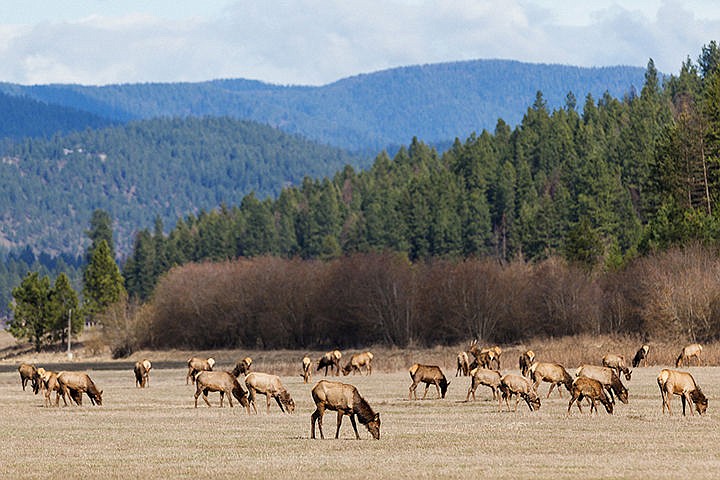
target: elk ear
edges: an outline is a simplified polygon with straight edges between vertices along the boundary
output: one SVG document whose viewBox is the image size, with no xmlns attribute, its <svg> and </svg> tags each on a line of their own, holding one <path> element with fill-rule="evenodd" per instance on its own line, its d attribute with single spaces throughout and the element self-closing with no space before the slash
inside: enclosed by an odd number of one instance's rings
<svg viewBox="0 0 720 480">
<path fill-rule="evenodd" d="M 374 419 L 372 420 L 379 422 L 380 420 L 380 414 L 378 413 L 376 413 Z"/>
</svg>

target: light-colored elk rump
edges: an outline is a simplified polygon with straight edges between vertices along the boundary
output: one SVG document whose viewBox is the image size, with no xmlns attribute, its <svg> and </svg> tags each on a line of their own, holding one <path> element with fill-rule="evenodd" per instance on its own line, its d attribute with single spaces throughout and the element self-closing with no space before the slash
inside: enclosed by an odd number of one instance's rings
<svg viewBox="0 0 720 480">
<path fill-rule="evenodd" d="M 632 362 L 632 367 L 637 368 L 642 362 L 644 367 L 647 367 L 648 362 L 647 358 L 648 358 L 649 347 L 647 344 L 643 344 L 638 350 L 635 355 Z"/>
<path fill-rule="evenodd" d="M 240 379 L 241 374 L 244 378 L 244 376 L 250 373 L 250 371 L 253 361 L 251 357 L 247 356 L 237 362 L 233 370 L 232 369 L 232 374 Z"/>
<path fill-rule="evenodd" d="M 238 380 L 231 372 L 223 371 L 201 371 L 195 378 L 196 387 L 195 398 L 195 408 L 197 408 L 198 397 L 202 394 L 204 402 L 210 407 L 211 405 L 208 399 L 208 392 L 220 392 L 220 407 L 222 407 L 224 396 L 227 395 L 230 407 L 233 407 L 232 397 L 234 396 L 242 406 L 246 408 L 248 414 L 250 414 L 250 404 L 248 398 L 248 392 L 243 382 Z"/>
<path fill-rule="evenodd" d="M 337 426 L 335 438 L 338 439 L 343 415 L 349 415 L 357 439 L 360 439 L 355 420 L 356 415 L 361 424 L 365 425 L 368 430 L 375 439 L 379 439 L 381 422 L 379 413 L 375 413 L 366 400 L 362 398 L 355 386 L 338 382 L 333 382 L 321 379 L 312 389 L 312 397 L 316 405 L 316 409 L 311 416 L 311 438 L 315 439 L 315 424 L 317 420 L 321 438 L 324 438 L 322 427 L 323 418 L 325 410 L 337 411 Z"/>
<path fill-rule="evenodd" d="M 571 391 L 573 379 L 562 365 L 556 363 L 540 362 L 535 362 L 530 368 L 530 375 L 534 383 L 534 387 L 537 392 L 540 382 L 547 382 L 551 384 L 550 388 L 546 397 L 547 399 L 556 385 L 558 393 L 562 397 L 560 385 L 564 385 L 568 392 Z"/>
<path fill-rule="evenodd" d="M 470 363 L 468 355 L 466 351 L 462 351 L 457 354 L 457 364 L 456 377 L 461 375 L 464 376 L 468 376 L 470 371 L 469 365 Z"/>
<path fill-rule="evenodd" d="M 613 354 L 606 354 L 602 360 L 602 365 L 606 367 L 611 368 L 616 371 L 617 376 L 620 377 L 622 373 L 625 377 L 625 379 L 629 381 L 631 378 L 632 371 L 627 367 L 627 364 L 623 355 Z"/>
<path fill-rule="evenodd" d="M 149 373 L 152 368 L 152 365 L 150 361 L 146 359 L 136 362 L 134 368 L 134 372 L 136 380 L 136 387 L 143 388 L 149 385 Z"/>
<path fill-rule="evenodd" d="M 245 383 L 249 393 L 250 404 L 253 406 L 255 413 L 257 413 L 256 400 L 257 393 L 266 395 L 267 413 L 269 413 L 271 397 L 275 400 L 283 413 L 293 413 L 295 409 L 295 403 L 286 389 L 278 376 L 265 373 L 253 372 L 248 375 L 245 379 Z"/>
<path fill-rule="evenodd" d="M 680 395 L 683 409 L 683 415 L 686 415 L 686 403 L 694 404 L 699 414 L 704 414 L 708 406 L 708 401 L 690 373 L 667 369 L 663 369 L 659 374 L 657 378 L 657 382 L 660 389 L 663 405 L 663 415 L 667 406 L 668 413 L 672 416 L 672 411 L 670 406 L 672 395 Z M 692 407 L 689 407 L 690 413 L 693 416 Z"/>
<path fill-rule="evenodd" d="M 23 363 L 18 368 L 19 373 L 21 381 L 23 391 L 25 391 L 27 383 L 30 382 L 34 393 L 37 394 L 39 387 L 37 380 L 37 369 L 34 365 Z"/>
<path fill-rule="evenodd" d="M 535 361 L 535 354 L 532 350 L 528 350 L 521 354 L 519 358 L 519 367 L 522 375 L 529 378 L 529 371 L 531 366 Z"/>
<path fill-rule="evenodd" d="M 327 376 L 329 367 L 332 374 L 334 372 L 335 376 L 338 376 L 340 371 L 340 359 L 342 358 L 342 354 L 339 350 L 336 350 L 325 353 L 318 361 L 316 370 L 319 371 L 323 368 L 325 369 L 324 375 Z"/>
<path fill-rule="evenodd" d="M 628 393 L 627 389 L 622 383 L 620 379 L 613 369 L 607 367 L 592 365 L 583 365 L 577 369 L 576 376 L 591 378 L 600 382 L 606 390 L 612 403 L 616 395 L 622 403 L 628 404 Z"/>
<path fill-rule="evenodd" d="M 70 372 L 66 371 L 58 373 L 57 380 L 64 394 L 73 399 L 78 405 L 82 406 L 82 394 L 86 393 L 93 405 L 102 405 L 102 391 L 98 389 L 87 373 L 81 372 Z"/>
<path fill-rule="evenodd" d="M 412 381 L 409 391 L 409 399 L 413 398 L 417 399 L 416 389 L 418 384 L 422 382 L 426 384 L 425 390 L 422 398 L 425 399 L 429 386 L 433 383 L 436 387 L 438 397 L 445 398 L 449 383 L 439 366 L 429 365 L 415 364 L 410 367 L 409 371 Z"/>
<path fill-rule="evenodd" d="M 186 384 L 189 384 L 190 380 L 194 381 L 197 374 L 202 371 L 212 371 L 215 362 L 214 358 L 203 359 L 198 357 L 193 357 L 188 360 L 188 372 L 186 378 Z"/>
<path fill-rule="evenodd" d="M 467 402 L 472 394 L 473 400 L 476 400 L 475 394 L 476 390 L 479 385 L 482 385 L 490 387 L 492 391 L 493 399 L 498 399 L 498 391 L 501 381 L 501 375 L 499 371 L 481 368 L 477 368 L 471 371 L 472 378 L 471 379 L 471 384 L 468 390 L 466 400 Z"/>
<path fill-rule="evenodd" d="M 344 376 L 347 376 L 351 371 L 353 374 L 358 373 L 362 374 L 362 368 L 364 367 L 368 376 L 372 373 L 372 362 L 374 355 L 368 351 L 366 352 L 353 354 L 350 360 L 342 370 Z"/>
<path fill-rule="evenodd" d="M 306 356 L 302 359 L 303 377 L 303 381 L 307 384 L 310 380 L 312 375 L 311 368 L 312 363 L 311 359 L 307 356 Z"/>
<path fill-rule="evenodd" d="M 571 386 L 571 398 L 568 407 L 567 414 L 569 415 L 572 404 L 576 402 L 578 408 L 582 414 L 581 401 L 585 398 L 589 398 L 591 405 L 590 414 L 594 411 L 597 413 L 597 408 L 596 401 L 602 403 L 609 414 L 613 414 L 613 404 L 608 397 L 603 386 L 599 381 L 592 378 L 584 377 L 577 377 Z"/>
<path fill-rule="evenodd" d="M 57 380 L 58 372 L 46 370 L 42 367 L 38 369 L 38 374 L 42 387 L 40 387 L 44 390 L 45 402 L 45 406 L 48 407 L 52 405 L 51 399 L 50 399 L 52 392 L 55 392 L 55 406 L 59 406 L 59 400 L 61 396 L 66 407 L 68 405 L 61 388 Z"/>
<path fill-rule="evenodd" d="M 701 361 L 702 345 L 696 343 L 684 347 L 677 359 L 675 363 L 675 367 L 679 367 L 684 364 L 690 366 L 690 359 L 694 357 L 697 361 L 697 365 L 700 366 L 702 362 Z"/>
<path fill-rule="evenodd" d="M 502 400 L 504 399 L 506 403 L 508 411 L 510 411 L 509 400 L 513 395 L 517 395 L 514 411 L 517 411 L 517 407 L 521 398 L 525 400 L 530 410 L 534 411 L 539 409 L 541 405 L 540 399 L 537 394 L 536 390 L 531 383 L 529 379 L 520 375 L 514 374 L 506 374 L 501 378 L 501 382 L 499 388 L 502 393 L 502 397 L 498 396 L 498 410 L 501 409 Z"/>
</svg>

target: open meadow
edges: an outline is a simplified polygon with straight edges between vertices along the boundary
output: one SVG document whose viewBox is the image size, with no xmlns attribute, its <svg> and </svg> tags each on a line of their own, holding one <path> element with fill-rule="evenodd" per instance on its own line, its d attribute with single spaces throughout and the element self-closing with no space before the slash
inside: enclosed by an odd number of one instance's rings
<svg viewBox="0 0 720 480">
<path fill-rule="evenodd" d="M 103 392 L 103 407 L 94 407 L 86 396 L 81 407 L 44 408 L 42 396 L 21 389 L 17 370 L 0 372 L 0 423 L 4 446 L 0 464 L 0 478 L 219 478 L 250 476 L 254 478 L 284 478 L 298 474 L 342 479 L 382 477 L 409 478 L 427 477 L 458 478 L 485 474 L 493 478 L 648 478 L 718 478 L 720 464 L 720 367 L 694 367 L 690 369 L 710 400 L 706 416 L 681 417 L 679 397 L 674 397 L 675 416 L 661 414 L 661 401 L 655 378 L 661 367 L 637 368 L 629 382 L 630 404 L 617 404 L 614 416 L 607 415 L 601 405 L 599 415 L 580 414 L 575 406 L 566 418 L 568 393 L 545 400 L 548 384 L 541 385 L 542 408 L 531 413 L 523 401 L 516 412 L 499 411 L 488 387 L 479 386 L 477 401 L 464 402 L 470 378 L 453 376 L 455 367 L 446 364 L 445 371 L 451 381 L 446 400 L 436 400 L 434 387 L 428 393 L 428 400 L 408 401 L 409 374 L 404 370 L 374 372 L 372 376 L 339 377 L 355 385 L 381 418 L 381 438 L 376 442 L 362 425 L 358 425 L 362 440 L 355 440 L 349 419 L 345 416 L 338 441 L 334 439 L 336 413 L 327 411 L 324 421 L 325 440 L 310 440 L 310 415 L 315 408 L 309 391 L 319 378 L 316 374 L 307 386 L 298 374 L 282 378 L 297 405 L 294 415 L 281 414 L 274 401 L 267 415 L 262 395 L 258 415 L 247 415 L 243 408 L 218 408 L 219 394 L 210 394 L 213 409 L 201 402 L 194 408 L 194 387 L 185 383 L 186 368 L 153 368 L 149 389 L 136 389 L 131 369 L 123 368 L 87 370 Z"/>
</svg>

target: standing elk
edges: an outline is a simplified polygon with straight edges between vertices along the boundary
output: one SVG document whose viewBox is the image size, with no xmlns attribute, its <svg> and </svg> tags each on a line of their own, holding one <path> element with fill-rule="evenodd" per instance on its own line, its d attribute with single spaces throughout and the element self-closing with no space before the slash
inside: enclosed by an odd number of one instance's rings
<svg viewBox="0 0 720 480">
<path fill-rule="evenodd" d="M 529 378 L 529 371 L 531 366 L 535 361 L 535 354 L 532 350 L 528 350 L 521 354 L 519 358 L 519 367 L 522 375 Z"/>
<path fill-rule="evenodd" d="M 457 354 L 457 368 L 455 376 L 468 376 L 470 371 L 469 364 L 469 358 L 467 352 L 462 351 Z"/>
<path fill-rule="evenodd" d="M 349 415 L 357 439 L 360 439 L 355 420 L 356 415 L 361 424 L 365 425 L 368 430 L 375 439 L 380 439 L 380 413 L 375 413 L 365 399 L 361 397 L 356 387 L 352 385 L 321 380 L 312 389 L 312 397 L 316 405 L 316 409 L 311 416 L 311 438 L 315 440 L 315 425 L 317 420 L 321 438 L 324 438 L 322 427 L 323 416 L 326 409 L 337 411 L 337 426 L 335 438 L 338 439 L 343 415 Z"/>
<path fill-rule="evenodd" d="M 87 373 L 81 372 L 72 372 L 64 371 L 57 374 L 57 381 L 63 393 L 71 398 L 80 406 L 82 406 L 82 394 L 86 393 L 93 405 L 102 405 L 102 390 L 99 390 Z"/>
<path fill-rule="evenodd" d="M 557 391 L 562 399 L 562 395 L 560 385 L 564 385 L 568 392 L 571 391 L 573 379 L 562 365 L 556 363 L 536 362 L 530 368 L 530 374 L 533 381 L 535 390 L 537 391 L 540 383 L 544 381 L 550 383 L 551 385 L 546 397 L 548 399 L 554 387 L 557 386 Z"/>
<path fill-rule="evenodd" d="M 22 387 L 23 391 L 25 391 L 27 383 L 30 382 L 34 393 L 37 394 L 39 387 L 37 380 L 37 369 L 34 365 L 23 363 L 18 367 Z"/>
<path fill-rule="evenodd" d="M 501 378 L 501 382 L 499 388 L 502 393 L 502 397 L 498 396 L 498 410 L 501 410 L 502 398 L 506 403 L 508 411 L 510 411 L 509 400 L 513 395 L 517 395 L 515 407 L 513 411 L 517 411 L 517 407 L 521 397 L 525 400 L 531 412 L 539 409 L 541 405 L 540 399 L 537 394 L 536 390 L 527 378 L 516 374 L 506 374 Z"/>
<path fill-rule="evenodd" d="M 249 394 L 250 403 L 257 415 L 256 398 L 257 393 L 266 395 L 267 413 L 269 413 L 271 398 L 274 398 L 283 413 L 292 413 L 295 409 L 295 403 L 286 389 L 278 376 L 265 373 L 253 372 L 244 378 Z"/>
<path fill-rule="evenodd" d="M 368 351 L 366 352 L 353 354 L 350 359 L 346 365 L 342 370 L 344 376 L 347 376 L 352 370 L 353 374 L 357 373 L 363 374 L 361 368 L 365 367 L 367 375 L 370 375 L 372 372 L 372 362 L 374 355 Z"/>
<path fill-rule="evenodd" d="M 195 376 L 196 390 L 194 395 L 195 399 L 195 408 L 197 408 L 198 399 L 201 393 L 206 404 L 210 407 L 211 405 L 208 399 L 208 392 L 220 392 L 220 406 L 222 409 L 224 396 L 227 395 L 230 407 L 233 407 L 232 397 L 234 396 L 242 406 L 246 408 L 248 414 L 250 414 L 250 404 L 248 398 L 248 392 L 241 381 L 230 372 L 224 371 L 202 371 Z"/>
<path fill-rule="evenodd" d="M 250 369 L 252 365 L 253 361 L 251 357 L 248 356 L 238 361 L 235 366 L 231 373 L 236 377 L 240 378 L 240 374 L 244 376 L 250 373 Z"/>
<path fill-rule="evenodd" d="M 576 377 L 584 377 L 591 378 L 600 382 L 609 394 L 610 399 L 614 404 L 614 395 L 623 403 L 628 404 L 628 393 L 627 389 L 622 383 L 620 379 L 613 369 L 608 367 L 591 365 L 583 365 L 577 369 Z"/>
<path fill-rule="evenodd" d="M 61 396 L 66 407 L 68 405 L 61 388 L 57 380 L 58 372 L 45 370 L 43 367 L 38 368 L 38 375 L 41 387 L 44 391 L 45 401 L 45 406 L 49 407 L 52 405 L 50 397 L 52 392 L 55 392 L 55 406 L 59 406 L 59 400 Z"/>
<path fill-rule="evenodd" d="M 602 359 L 602 365 L 606 367 L 611 368 L 616 371 L 618 378 L 623 374 L 626 380 L 630 381 L 632 372 L 627 366 L 624 355 L 612 354 L 606 354 Z"/>
<path fill-rule="evenodd" d="M 700 366 L 702 362 L 701 361 L 702 345 L 695 343 L 696 344 L 691 344 L 683 348 L 675 363 L 675 367 L 680 367 L 684 364 L 690 367 L 690 359 L 694 357 L 697 361 L 697 365 Z"/>
<path fill-rule="evenodd" d="M 501 347 L 497 346 L 483 348 L 479 348 L 477 338 L 471 342 L 468 352 L 474 356 L 477 363 L 477 365 L 473 366 L 471 365 L 470 369 L 480 366 L 484 368 L 491 368 L 492 365 L 499 370 L 500 368 L 500 357 L 502 353 Z"/>
<path fill-rule="evenodd" d="M 590 413 L 592 414 L 593 410 L 597 413 L 597 409 L 596 402 L 598 401 L 604 405 L 606 410 L 609 414 L 613 414 L 613 404 L 608 397 L 602 384 L 598 381 L 594 379 L 586 377 L 577 377 L 571 386 L 571 398 L 568 406 L 567 415 L 569 415 L 572 404 L 576 402 L 578 409 L 582 414 L 581 402 L 584 398 L 588 398 L 591 403 Z"/>
<path fill-rule="evenodd" d="M 683 415 L 686 415 L 686 402 L 692 405 L 693 403 L 701 416 L 707 409 L 708 405 L 708 401 L 690 373 L 674 370 L 662 369 L 657 378 L 657 383 L 660 389 L 663 405 L 663 415 L 667 406 L 668 413 L 672 416 L 672 411 L 670 406 L 672 395 L 680 395 L 683 409 Z M 693 416 L 692 407 L 689 407 L 690 413 Z"/>
<path fill-rule="evenodd" d="M 501 383 L 501 375 L 499 371 L 481 368 L 476 368 L 471 371 L 472 378 L 471 379 L 471 384 L 467 393 L 466 400 L 467 402 L 472 394 L 473 400 L 476 400 L 475 394 L 476 390 L 479 385 L 484 385 L 491 388 L 494 400 L 498 398 L 498 389 Z"/>
<path fill-rule="evenodd" d="M 635 355 L 632 362 L 632 367 L 637 368 L 642 362 L 644 367 L 647 367 L 648 360 L 647 359 L 649 350 L 649 346 L 647 344 L 643 344 L 638 350 Z"/>
<path fill-rule="evenodd" d="M 186 386 L 192 378 L 193 383 L 197 374 L 202 371 L 212 371 L 215 361 L 212 357 L 205 359 L 200 358 L 196 357 L 193 357 L 188 360 L 188 372 L 186 378 Z"/>
<path fill-rule="evenodd" d="M 303 380 L 305 384 L 309 383 L 310 380 L 312 375 L 311 368 L 312 363 L 311 359 L 307 356 L 305 356 L 302 360 L 303 375 Z"/>
<path fill-rule="evenodd" d="M 432 365 L 422 365 L 416 363 L 410 367 L 409 371 L 412 381 L 412 383 L 409 389 L 409 399 L 413 398 L 417 399 L 416 389 L 419 383 L 422 382 L 426 384 L 425 390 L 422 399 L 425 399 L 428 389 L 431 384 L 435 385 L 439 397 L 444 399 L 446 394 L 449 383 L 446 379 L 440 367 Z"/>
<path fill-rule="evenodd" d="M 320 371 L 323 367 L 325 369 L 324 376 L 328 376 L 327 375 L 329 367 L 331 371 L 336 376 L 338 376 L 340 371 L 340 361 L 342 354 L 339 350 L 335 350 L 326 353 L 318 360 L 317 365 L 316 371 Z"/>
<path fill-rule="evenodd" d="M 149 372 L 152 367 L 151 361 L 145 359 L 137 362 L 134 367 L 134 371 L 136 382 L 136 387 L 143 388 L 149 385 Z"/>
</svg>

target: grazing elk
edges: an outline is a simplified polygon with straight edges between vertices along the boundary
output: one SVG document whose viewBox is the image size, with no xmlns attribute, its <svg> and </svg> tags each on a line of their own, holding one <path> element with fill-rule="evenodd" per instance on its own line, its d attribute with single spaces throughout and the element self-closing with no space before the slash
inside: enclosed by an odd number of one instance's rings
<svg viewBox="0 0 720 480">
<path fill-rule="evenodd" d="M 251 357 L 248 356 L 238 361 L 231 373 L 236 377 L 240 377 L 240 374 L 244 376 L 250 373 L 250 369 L 253 362 Z"/>
<path fill-rule="evenodd" d="M 143 388 L 149 385 L 149 373 L 152 367 L 151 361 L 145 359 L 137 362 L 134 367 L 134 372 L 136 380 L 136 387 Z"/>
<path fill-rule="evenodd" d="M 363 426 L 364 424 L 374 439 L 380 439 L 380 413 L 375 413 L 365 399 L 361 397 L 356 387 L 352 385 L 321 380 L 312 389 L 312 397 L 316 405 L 316 409 L 311 416 L 311 438 L 315 439 L 315 425 L 317 420 L 321 438 L 324 438 L 322 427 L 323 416 L 326 409 L 338 411 L 336 433 L 335 438 L 338 439 L 343 415 L 349 415 L 357 439 L 360 439 L 355 420 L 355 415 Z"/>
<path fill-rule="evenodd" d="M 602 359 L 602 365 L 606 367 L 611 368 L 616 371 L 618 378 L 623 374 L 626 380 L 630 381 L 632 372 L 627 366 L 624 355 L 612 354 L 606 354 Z"/>
<path fill-rule="evenodd" d="M 195 377 L 199 372 L 204 371 L 212 371 L 215 361 L 212 357 L 206 359 L 202 359 L 197 357 L 193 357 L 188 360 L 188 372 L 186 378 L 186 386 L 192 378 L 193 382 L 194 382 Z"/>
<path fill-rule="evenodd" d="M 531 412 L 539 409 L 541 405 L 540 399 L 537 394 L 536 390 L 527 378 L 516 374 L 506 374 L 501 378 L 501 382 L 499 388 L 502 393 L 502 397 L 498 396 L 498 410 L 501 410 L 502 399 L 505 399 L 508 411 L 510 411 L 509 400 L 513 395 L 517 395 L 514 411 L 516 412 L 521 396 L 526 402 Z"/>
<path fill-rule="evenodd" d="M 598 381 L 594 379 L 586 377 L 577 377 L 571 386 L 571 398 L 568 406 L 567 415 L 569 415 L 572 404 L 576 402 L 578 408 L 582 414 L 581 401 L 585 398 L 589 398 L 591 405 L 590 413 L 592 414 L 593 410 L 597 413 L 597 409 L 596 402 L 598 401 L 604 405 L 606 410 L 609 414 L 613 414 L 613 404 L 608 397 L 602 384 Z"/>
<path fill-rule="evenodd" d="M 353 354 L 350 360 L 342 370 L 344 376 L 347 376 L 352 370 L 353 374 L 357 373 L 363 374 L 361 368 L 365 367 L 367 375 L 370 375 L 372 372 L 372 362 L 374 355 L 368 351 L 366 352 Z"/>
<path fill-rule="evenodd" d="M 521 354 L 519 358 L 519 367 L 522 375 L 529 378 L 529 371 L 531 366 L 535 361 L 535 354 L 532 350 L 528 350 Z"/>
<path fill-rule="evenodd" d="M 684 364 L 690 366 L 690 358 L 694 357 L 697 361 L 697 365 L 700 366 L 702 362 L 701 361 L 702 345 L 696 343 L 684 347 L 677 359 L 675 363 L 675 367 L 680 367 Z"/>
<path fill-rule="evenodd" d="M 257 393 L 266 395 L 267 413 L 269 413 L 271 398 L 274 398 L 283 413 L 293 413 L 295 408 L 295 403 L 286 389 L 278 376 L 264 373 L 252 372 L 245 379 L 245 383 L 249 393 L 250 403 L 257 415 L 256 398 Z"/>
<path fill-rule="evenodd" d="M 310 380 L 312 375 L 311 368 L 312 363 L 311 359 L 307 356 L 306 356 L 302 358 L 303 377 L 303 381 L 307 384 Z"/>
<path fill-rule="evenodd" d="M 195 378 L 196 387 L 195 398 L 195 408 L 197 408 L 198 398 L 201 394 L 206 404 L 210 407 L 211 405 L 208 399 L 208 392 L 220 392 L 220 406 L 222 409 L 224 396 L 227 395 L 230 407 L 233 407 L 232 397 L 234 396 L 242 406 L 246 408 L 248 414 L 250 414 L 250 406 L 248 398 L 248 392 L 243 383 L 236 378 L 231 372 L 223 371 L 200 371 Z"/>
<path fill-rule="evenodd" d="M 72 372 L 64 371 L 57 374 L 57 381 L 64 394 L 70 397 L 80 406 L 82 406 L 82 394 L 86 393 L 93 405 L 102 405 L 102 390 L 98 390 L 94 383 L 87 373 L 81 372 Z"/>
<path fill-rule="evenodd" d="M 583 365 L 577 369 L 576 377 L 584 377 L 591 378 L 600 382 L 609 394 L 610 399 L 614 404 L 614 395 L 623 403 L 628 404 L 628 393 L 627 389 L 622 383 L 620 379 L 613 369 L 608 367 L 591 365 Z"/>
<path fill-rule="evenodd" d="M 683 415 L 686 415 L 686 402 L 694 405 L 701 416 L 707 409 L 708 405 L 708 401 L 690 373 L 674 370 L 662 369 L 657 378 L 657 382 L 661 393 L 663 405 L 663 415 L 667 406 L 668 413 L 672 416 L 672 411 L 670 406 L 672 395 L 680 395 L 683 409 Z M 692 408 L 690 407 L 690 414 L 693 415 Z"/>
<path fill-rule="evenodd" d="M 647 344 L 643 344 L 638 350 L 635 355 L 632 362 L 632 367 L 637 368 L 642 362 L 644 367 L 647 367 L 647 359 L 649 350 L 649 346 Z"/>
<path fill-rule="evenodd" d="M 449 383 L 446 379 L 440 367 L 432 365 L 427 365 L 415 364 L 410 367 L 409 371 L 412 381 L 412 383 L 409 389 L 409 399 L 413 398 L 417 399 L 416 389 L 419 383 L 422 382 L 426 384 L 426 387 L 422 398 L 425 399 L 428 389 L 431 384 L 435 385 L 439 397 L 444 398 L 446 394 Z"/>
<path fill-rule="evenodd" d="M 335 376 L 338 376 L 340 371 L 340 361 L 342 354 L 339 350 L 335 350 L 326 353 L 318 360 L 317 365 L 316 371 L 320 371 L 323 367 L 325 369 L 324 376 L 326 376 L 330 367 L 331 373 L 334 372 Z"/>
<path fill-rule="evenodd" d="M 456 377 L 461 375 L 464 376 L 468 376 L 470 371 L 469 364 L 469 358 L 467 352 L 462 351 L 457 354 L 457 364 Z"/>
<path fill-rule="evenodd" d="M 564 385 L 568 392 L 571 391 L 573 379 L 562 365 L 556 363 L 536 362 L 530 368 L 530 375 L 534 383 L 534 387 L 537 392 L 540 383 L 544 381 L 550 383 L 551 385 L 546 397 L 548 399 L 554 387 L 557 386 L 557 391 L 562 399 L 562 395 L 560 385 Z"/>
<path fill-rule="evenodd" d="M 30 382 L 34 393 L 37 394 L 39 387 L 37 380 L 37 369 L 34 365 L 23 363 L 18 367 L 22 387 L 23 391 L 25 391 L 27 383 Z"/>
<path fill-rule="evenodd" d="M 490 387 L 493 395 L 493 399 L 497 399 L 498 395 L 497 391 L 500 386 L 501 380 L 501 375 L 499 371 L 481 368 L 477 368 L 471 371 L 472 378 L 471 379 L 471 384 L 467 393 L 466 401 L 468 401 L 471 395 L 472 395 L 474 401 L 476 399 L 475 394 L 476 390 L 479 385 L 484 385 Z"/>
</svg>

